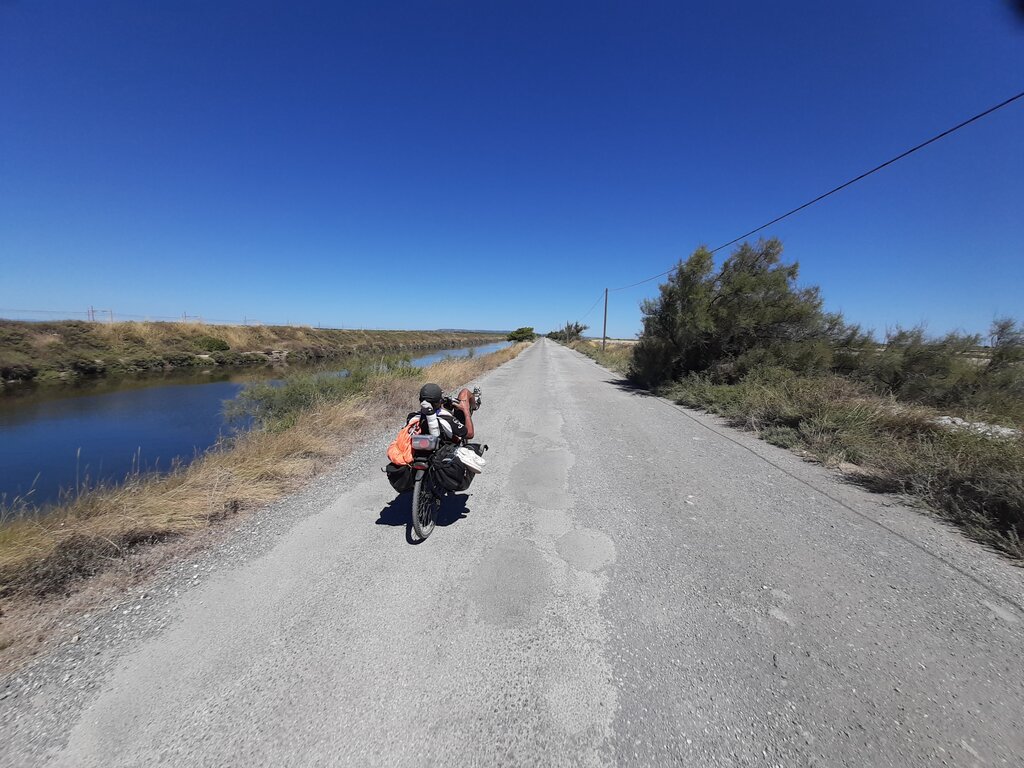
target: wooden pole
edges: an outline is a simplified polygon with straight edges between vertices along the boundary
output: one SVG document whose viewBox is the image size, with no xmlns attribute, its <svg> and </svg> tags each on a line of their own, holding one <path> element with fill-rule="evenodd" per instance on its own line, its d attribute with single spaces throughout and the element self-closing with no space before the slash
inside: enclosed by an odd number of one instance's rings
<svg viewBox="0 0 1024 768">
<path fill-rule="evenodd" d="M 605 349 L 607 336 L 607 321 L 608 299 L 608 288 L 605 289 L 604 314 L 603 330 L 602 345 L 602 351 L 606 350 Z"/>
</svg>

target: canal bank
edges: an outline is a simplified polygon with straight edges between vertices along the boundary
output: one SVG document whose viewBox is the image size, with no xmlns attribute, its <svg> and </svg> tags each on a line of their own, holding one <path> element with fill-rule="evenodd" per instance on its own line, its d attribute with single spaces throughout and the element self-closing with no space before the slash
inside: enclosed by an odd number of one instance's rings
<svg viewBox="0 0 1024 768">
<path fill-rule="evenodd" d="M 327 329 L 304 326 L 212 325 L 201 323 L 137 322 L 105 323 L 73 321 L 42 322 L 0 320 L 0 388 L 25 382 L 62 382 L 186 369 L 315 363 L 353 355 L 383 353 L 405 353 L 428 349 L 477 345 L 502 338 L 502 334 L 465 331 L 400 331 Z"/>
<path fill-rule="evenodd" d="M 248 427 L 246 418 L 229 419 L 223 407 L 248 386 L 304 373 L 346 374 L 350 370 L 391 365 L 428 366 L 443 359 L 485 355 L 510 345 L 506 341 L 451 349 L 433 348 L 399 356 L 349 356 L 335 363 L 305 364 L 240 370 L 214 366 L 200 370 L 175 371 L 157 376 L 105 378 L 78 382 L 61 387 L 47 386 L 9 388 L 0 398 L 0 507 L 16 508 L 20 514 L 73 497 L 92 487 L 116 484 L 133 474 L 167 470 L 190 462 L 221 441 Z"/>
</svg>

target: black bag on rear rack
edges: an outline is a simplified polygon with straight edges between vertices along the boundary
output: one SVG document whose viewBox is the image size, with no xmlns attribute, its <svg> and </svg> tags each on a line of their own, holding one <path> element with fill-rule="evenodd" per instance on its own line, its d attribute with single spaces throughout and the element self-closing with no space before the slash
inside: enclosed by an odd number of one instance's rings
<svg viewBox="0 0 1024 768">
<path fill-rule="evenodd" d="M 463 490 L 469 485 L 465 482 L 467 473 L 466 469 L 455 455 L 456 446 L 452 444 L 444 444 L 438 448 L 431 458 L 430 471 L 435 482 L 449 492 Z"/>
<path fill-rule="evenodd" d="M 411 466 L 407 465 L 398 465 L 389 462 L 385 469 L 389 482 L 397 493 L 402 493 L 412 490 L 415 480 L 415 473 Z"/>
</svg>

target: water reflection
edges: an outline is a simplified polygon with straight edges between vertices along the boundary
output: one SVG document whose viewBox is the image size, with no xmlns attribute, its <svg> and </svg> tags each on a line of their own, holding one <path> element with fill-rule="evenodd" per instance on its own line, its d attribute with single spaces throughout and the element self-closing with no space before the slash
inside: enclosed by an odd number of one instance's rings
<svg viewBox="0 0 1024 768">
<path fill-rule="evenodd" d="M 187 460 L 216 443 L 217 439 L 226 432 L 221 415 L 222 401 L 233 398 L 244 385 L 230 380 L 195 384 L 174 384 L 126 390 L 114 393 L 50 399 L 19 400 L 16 407 L 0 407 L 0 492 L 10 497 L 27 495 L 31 502 L 41 504 L 56 500 L 61 488 L 72 489 L 84 484 L 119 481 L 135 468 L 145 471 L 169 467 L 174 459 Z"/>
<path fill-rule="evenodd" d="M 448 357 L 465 357 L 474 355 L 479 356 L 491 353 L 509 347 L 511 342 L 504 341 L 475 347 L 471 347 L 455 350 L 444 350 L 433 352 L 411 360 L 411 364 L 417 367 L 425 367 Z"/>
</svg>

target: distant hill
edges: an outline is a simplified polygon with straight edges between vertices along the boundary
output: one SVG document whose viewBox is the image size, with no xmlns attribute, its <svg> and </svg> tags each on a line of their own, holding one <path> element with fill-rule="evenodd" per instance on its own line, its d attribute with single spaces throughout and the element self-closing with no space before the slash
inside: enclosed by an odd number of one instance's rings
<svg viewBox="0 0 1024 768">
<path fill-rule="evenodd" d="M 494 335 L 508 335 L 512 330 L 487 330 L 465 329 L 458 329 L 446 328 L 444 329 L 437 329 L 437 333 L 468 333 Z"/>
</svg>

